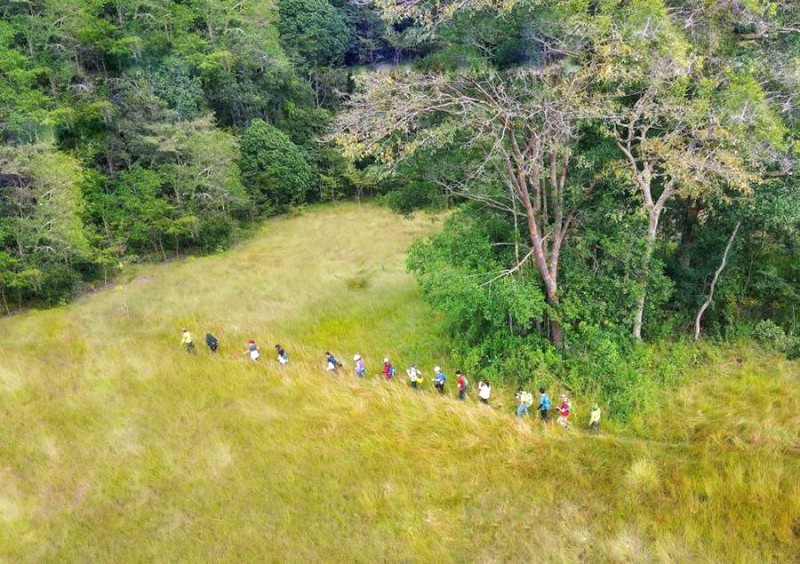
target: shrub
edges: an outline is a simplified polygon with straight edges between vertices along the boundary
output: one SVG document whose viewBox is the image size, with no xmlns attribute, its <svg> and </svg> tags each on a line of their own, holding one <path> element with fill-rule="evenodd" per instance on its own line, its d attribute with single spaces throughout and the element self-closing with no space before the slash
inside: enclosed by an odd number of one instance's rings
<svg viewBox="0 0 800 564">
<path fill-rule="evenodd" d="M 779 350 L 783 350 L 786 345 L 786 335 L 783 329 L 771 320 L 767 319 L 759 322 L 755 327 L 752 335 L 754 339 L 763 345 Z"/>
<path fill-rule="evenodd" d="M 220 213 L 216 213 L 205 217 L 199 228 L 197 239 L 197 243 L 203 252 L 210 253 L 229 247 L 233 241 L 236 225 L 234 220 Z"/>
<path fill-rule="evenodd" d="M 787 339 L 787 344 L 785 350 L 786 355 L 789 360 L 793 360 L 800 359 L 800 337 L 791 337 Z"/>
<path fill-rule="evenodd" d="M 43 304 L 50 306 L 66 303 L 77 295 L 81 284 L 81 279 L 78 273 L 68 265 L 56 264 L 51 264 L 42 269 L 42 278 L 39 291 Z"/>
</svg>

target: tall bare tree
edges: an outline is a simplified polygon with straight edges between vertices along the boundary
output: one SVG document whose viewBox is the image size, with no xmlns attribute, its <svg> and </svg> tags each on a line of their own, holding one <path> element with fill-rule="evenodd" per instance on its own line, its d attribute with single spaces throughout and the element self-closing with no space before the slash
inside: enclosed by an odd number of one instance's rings
<svg viewBox="0 0 800 564">
<path fill-rule="evenodd" d="M 478 201 L 518 217 L 526 227 L 532 257 L 541 280 L 547 302 L 551 307 L 550 339 L 559 346 L 564 339 L 557 312 L 560 256 L 568 233 L 573 224 L 577 208 L 589 195 L 591 183 L 583 186 L 570 182 L 572 145 L 577 137 L 580 121 L 586 118 L 585 75 L 564 72 L 559 66 L 545 71 L 525 70 L 503 73 L 492 70 L 436 74 L 397 73 L 392 75 L 367 74 L 360 77 L 360 89 L 348 102 L 349 110 L 341 115 L 337 129 L 339 141 L 350 156 L 374 155 L 390 167 L 423 148 L 445 149 L 465 140 L 480 156 L 459 181 L 448 185 L 448 189 L 460 196 Z M 499 191 L 491 187 L 499 180 L 508 190 Z"/>
</svg>

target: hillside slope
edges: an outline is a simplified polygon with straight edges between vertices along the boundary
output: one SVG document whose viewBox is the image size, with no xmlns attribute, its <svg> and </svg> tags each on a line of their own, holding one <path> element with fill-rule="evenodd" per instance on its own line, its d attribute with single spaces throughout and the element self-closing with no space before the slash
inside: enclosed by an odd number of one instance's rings
<svg viewBox="0 0 800 564">
<path fill-rule="evenodd" d="M 725 357 L 701 371 L 635 434 L 609 432 L 597 437 L 511 418 L 511 400 L 499 393 L 495 409 L 408 389 L 403 382 L 358 381 L 346 370 L 335 378 L 322 372 L 323 352 L 328 349 L 347 361 L 358 351 L 376 375 L 382 356 L 390 353 L 400 368 L 415 360 L 427 367 L 445 357 L 438 320 L 425 307 L 404 267 L 404 251 L 414 238 L 438 227 L 429 217 L 405 220 L 373 206 L 339 205 L 269 222 L 256 237 L 223 255 L 142 268 L 134 279 L 60 309 L 33 312 L 0 321 L 4 342 L 0 354 L 0 558 L 18 561 L 519 561 L 719 561 L 794 560 L 800 551 L 800 390 L 797 365 L 747 350 L 740 362 Z M 191 357 L 178 347 L 181 326 L 193 328 L 200 350 Z M 248 362 L 242 353 L 247 337 L 258 339 L 264 353 L 261 366 Z M 285 345 L 293 360 L 282 370 L 272 359 L 270 348 L 276 341 Z M 221 352 L 212 357 L 199 342 L 208 328 L 221 339 Z"/>
</svg>

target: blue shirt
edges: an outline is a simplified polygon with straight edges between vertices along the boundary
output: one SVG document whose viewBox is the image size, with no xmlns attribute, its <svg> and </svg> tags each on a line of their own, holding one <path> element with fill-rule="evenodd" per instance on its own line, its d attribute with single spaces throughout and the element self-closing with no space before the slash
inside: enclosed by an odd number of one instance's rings
<svg viewBox="0 0 800 564">
<path fill-rule="evenodd" d="M 551 408 L 551 403 L 550 399 L 546 393 L 541 395 L 540 399 L 539 410 L 550 410 Z"/>
</svg>

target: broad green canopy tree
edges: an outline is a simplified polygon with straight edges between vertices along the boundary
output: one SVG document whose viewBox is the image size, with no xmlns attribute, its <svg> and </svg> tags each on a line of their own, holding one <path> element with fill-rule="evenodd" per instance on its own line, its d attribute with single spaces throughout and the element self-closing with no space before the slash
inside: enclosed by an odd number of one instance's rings
<svg viewBox="0 0 800 564">
<path fill-rule="evenodd" d="M 340 12 L 326 0 L 278 0 L 278 9 L 280 16 L 278 26 L 281 41 L 289 51 L 297 54 L 314 66 L 320 66 L 341 62 L 347 49 L 349 38 L 348 29 Z"/>
<path fill-rule="evenodd" d="M 261 120 L 254 120 L 244 133 L 241 140 L 241 156 L 239 162 L 242 181 L 249 194 L 259 208 L 274 209 L 301 203 L 311 189 L 315 173 L 301 151 L 289 138 L 286 134 Z"/>
</svg>

